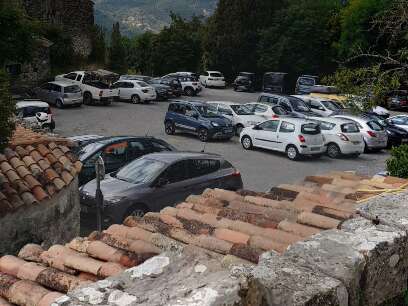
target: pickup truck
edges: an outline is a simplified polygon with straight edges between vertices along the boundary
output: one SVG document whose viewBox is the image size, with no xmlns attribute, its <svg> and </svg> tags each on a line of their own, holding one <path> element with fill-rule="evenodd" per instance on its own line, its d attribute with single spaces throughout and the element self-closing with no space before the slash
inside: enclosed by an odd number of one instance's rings
<svg viewBox="0 0 408 306">
<path fill-rule="evenodd" d="M 75 71 L 67 74 L 59 75 L 55 77 L 55 81 L 61 80 L 69 82 L 73 84 L 79 85 L 82 91 L 83 97 L 83 102 L 88 105 L 95 104 L 110 105 L 118 96 L 118 89 L 111 89 L 109 85 L 105 82 L 101 80 L 103 77 L 99 71 Z"/>
</svg>

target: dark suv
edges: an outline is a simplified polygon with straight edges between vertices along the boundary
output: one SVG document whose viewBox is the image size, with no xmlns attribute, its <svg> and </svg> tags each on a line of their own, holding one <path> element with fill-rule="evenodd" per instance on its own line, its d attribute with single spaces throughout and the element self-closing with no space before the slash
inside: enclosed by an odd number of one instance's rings
<svg viewBox="0 0 408 306">
<path fill-rule="evenodd" d="M 205 142 L 211 139 L 231 139 L 234 135 L 234 129 L 231 120 L 219 115 L 215 107 L 200 101 L 178 101 L 170 104 L 164 122 L 166 134 L 173 135 L 178 130 L 196 134 L 201 141 Z"/>
<path fill-rule="evenodd" d="M 233 83 L 233 87 L 234 91 L 235 91 L 239 90 L 252 92 L 255 91 L 256 83 L 256 76 L 254 73 L 246 72 L 240 72 L 236 78 Z"/>
<path fill-rule="evenodd" d="M 160 84 L 170 86 L 173 96 L 178 97 L 180 97 L 183 93 L 181 82 L 178 79 L 174 78 L 154 78 L 149 81 L 149 84 Z"/>
</svg>

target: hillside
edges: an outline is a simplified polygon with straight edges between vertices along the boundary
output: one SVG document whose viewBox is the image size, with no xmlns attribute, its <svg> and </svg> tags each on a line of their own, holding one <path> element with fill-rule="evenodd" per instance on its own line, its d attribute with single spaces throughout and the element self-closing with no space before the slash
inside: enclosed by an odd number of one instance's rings
<svg viewBox="0 0 408 306">
<path fill-rule="evenodd" d="M 113 22 L 120 21 L 122 32 L 128 35 L 148 31 L 156 32 L 168 24 L 170 20 L 169 15 L 173 12 L 183 17 L 187 18 L 195 15 L 207 17 L 212 14 L 216 6 L 217 0 L 94 0 L 95 4 L 95 15 L 96 23 L 110 30 Z"/>
</svg>

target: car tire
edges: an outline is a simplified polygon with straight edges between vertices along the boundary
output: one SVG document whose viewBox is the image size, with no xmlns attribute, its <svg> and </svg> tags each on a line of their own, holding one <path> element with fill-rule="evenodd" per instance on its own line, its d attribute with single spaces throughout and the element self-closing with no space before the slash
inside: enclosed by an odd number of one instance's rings
<svg viewBox="0 0 408 306">
<path fill-rule="evenodd" d="M 59 99 L 57 100 L 56 100 L 55 104 L 57 108 L 61 109 L 64 108 L 63 102 Z"/>
<path fill-rule="evenodd" d="M 165 124 L 165 131 L 167 135 L 174 135 L 175 133 L 175 127 L 174 123 L 173 123 L 169 121 L 168 120 Z"/>
<path fill-rule="evenodd" d="M 237 124 L 235 128 L 235 132 L 236 136 L 240 136 L 240 134 L 244 128 L 244 126 L 240 124 Z"/>
<path fill-rule="evenodd" d="M 89 92 L 85 92 L 83 96 L 83 103 L 86 105 L 91 105 L 93 101 L 92 96 Z"/>
<path fill-rule="evenodd" d="M 253 148 L 253 144 L 251 138 L 248 136 L 243 136 L 241 140 L 241 143 L 244 149 L 247 150 L 251 150 Z"/>
<path fill-rule="evenodd" d="M 293 145 L 288 145 L 286 149 L 286 154 L 288 158 L 289 159 L 295 161 L 300 159 L 300 155 L 298 149 Z"/>
<path fill-rule="evenodd" d="M 340 157 L 341 155 L 341 151 L 338 145 L 334 143 L 329 143 L 327 147 L 327 154 L 330 158 L 335 159 Z"/>
<path fill-rule="evenodd" d="M 185 88 L 184 92 L 186 96 L 194 96 L 195 94 L 195 92 L 193 88 L 189 87 L 188 87 L 186 88 Z"/>
<path fill-rule="evenodd" d="M 207 129 L 203 128 L 200 128 L 198 131 L 198 137 L 200 140 L 200 141 L 204 142 L 208 142 L 210 137 L 209 138 L 209 133 Z"/>
<path fill-rule="evenodd" d="M 123 222 L 128 216 L 136 217 L 140 218 L 144 216 L 149 210 L 147 206 L 143 204 L 135 204 L 128 209 L 125 214 L 122 218 Z"/>
<path fill-rule="evenodd" d="M 132 95 L 131 99 L 131 103 L 134 104 L 139 104 L 141 101 L 140 97 L 138 96 L 140 95 L 134 94 L 136 95 Z"/>
</svg>

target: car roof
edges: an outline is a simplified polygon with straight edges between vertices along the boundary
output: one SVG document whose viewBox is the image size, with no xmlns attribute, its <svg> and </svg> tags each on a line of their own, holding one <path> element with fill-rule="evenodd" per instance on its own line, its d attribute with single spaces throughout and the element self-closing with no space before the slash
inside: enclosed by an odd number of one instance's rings
<svg viewBox="0 0 408 306">
<path fill-rule="evenodd" d="M 337 117 L 341 117 L 352 120 L 360 122 L 365 122 L 373 120 L 372 118 L 359 116 L 355 115 L 351 115 L 345 114 L 347 115 L 339 114 L 341 115 L 337 115 L 333 116 L 336 118 Z"/>
<path fill-rule="evenodd" d="M 166 163 L 171 163 L 182 160 L 187 159 L 197 158 L 202 159 L 208 158 L 213 159 L 223 159 L 223 157 L 217 154 L 212 153 L 194 152 L 185 151 L 173 152 L 175 151 L 169 152 L 168 151 L 164 152 L 152 153 L 144 156 L 144 158 L 152 159 L 165 162 Z"/>
<path fill-rule="evenodd" d="M 288 116 L 280 117 L 276 118 L 266 121 L 280 120 L 288 122 L 294 124 L 315 123 L 313 121 L 306 118 L 300 118 Z"/>
<path fill-rule="evenodd" d="M 241 105 L 241 103 L 228 101 L 207 101 L 207 103 L 213 104 L 218 103 L 226 105 Z M 242 105 L 244 105 L 243 103 Z"/>
<path fill-rule="evenodd" d="M 311 119 L 319 121 L 327 122 L 337 124 L 342 124 L 348 122 L 345 120 L 340 118 L 332 117 L 308 117 Z"/>
<path fill-rule="evenodd" d="M 49 107 L 49 104 L 43 101 L 39 100 L 21 100 L 23 101 L 18 101 L 16 104 L 16 108 L 20 108 L 32 106 L 45 107 Z"/>
<path fill-rule="evenodd" d="M 187 100 L 175 100 L 177 101 L 173 101 L 169 104 L 184 104 L 201 105 L 205 105 L 208 103 L 205 101 L 201 101 L 195 100 L 191 101 Z"/>
<path fill-rule="evenodd" d="M 64 81 L 52 81 L 47 83 L 52 84 L 58 85 L 63 87 L 72 86 L 79 86 L 75 84 L 70 83 L 72 82 Z"/>
<path fill-rule="evenodd" d="M 207 70 L 208 73 L 222 73 L 219 71 L 213 71 Z"/>
</svg>

